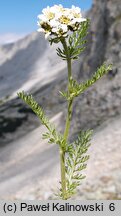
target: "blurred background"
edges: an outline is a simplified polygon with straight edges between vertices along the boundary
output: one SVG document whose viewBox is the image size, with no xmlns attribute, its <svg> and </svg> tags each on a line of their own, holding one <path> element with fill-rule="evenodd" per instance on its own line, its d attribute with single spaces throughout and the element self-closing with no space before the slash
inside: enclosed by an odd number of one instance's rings
<svg viewBox="0 0 121 216">
<path fill-rule="evenodd" d="M 37 101 L 44 109 L 49 118 L 57 125 L 58 129 L 63 132 L 67 107 L 66 103 L 59 93 L 59 90 L 65 90 L 67 83 L 67 74 L 65 62 L 58 58 L 56 54 L 56 45 L 50 47 L 48 41 L 44 39 L 44 36 L 37 32 L 37 15 L 41 13 L 42 9 L 48 5 L 61 4 L 65 7 L 70 7 L 74 5 L 81 7 L 84 16 L 90 18 L 91 22 L 89 31 L 87 49 L 80 57 L 78 61 L 73 62 L 73 76 L 81 82 L 89 78 L 104 61 L 114 64 L 112 70 L 77 99 L 75 99 L 70 134 L 70 142 L 74 140 L 81 129 L 93 129 L 94 131 L 90 152 L 90 158 L 87 169 L 85 173 L 87 177 L 79 188 L 78 193 L 73 199 L 121 199 L 121 4 L 120 0 L 87 0 L 83 1 L 77 0 L 69 1 L 58 0 L 48 1 L 32 0 L 29 1 L 1 0 L 0 5 L 0 98 L 0 199 L 24 199 L 28 200 L 41 199 L 39 200 L 53 199 L 53 192 L 56 192 L 60 178 L 60 174 L 58 146 L 48 144 L 42 140 L 42 134 L 45 129 L 29 107 L 24 104 L 17 96 L 17 92 L 23 90 L 32 94 Z"/>
</svg>

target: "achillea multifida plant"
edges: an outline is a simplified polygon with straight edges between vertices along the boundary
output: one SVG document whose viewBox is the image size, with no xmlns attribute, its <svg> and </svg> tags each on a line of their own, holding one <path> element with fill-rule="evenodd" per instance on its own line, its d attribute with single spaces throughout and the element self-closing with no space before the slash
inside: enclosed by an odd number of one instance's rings
<svg viewBox="0 0 121 216">
<path fill-rule="evenodd" d="M 42 10 L 42 14 L 38 16 L 39 21 L 38 22 L 39 27 L 38 31 L 44 33 L 50 44 L 57 43 L 61 42 L 62 46 L 57 48 L 57 55 L 63 60 L 67 62 L 68 79 L 66 91 L 60 91 L 61 96 L 67 101 L 68 107 L 66 120 L 64 132 L 63 134 L 59 133 L 53 124 L 49 120 L 46 116 L 43 110 L 39 105 L 33 98 L 32 95 L 27 94 L 24 92 L 19 92 L 18 95 L 22 100 L 30 106 L 33 111 L 39 118 L 42 124 L 47 128 L 47 133 L 43 134 L 43 138 L 48 140 L 48 143 L 58 144 L 60 156 L 61 176 L 61 184 L 59 194 L 59 198 L 65 200 L 69 199 L 76 192 L 76 188 L 80 185 L 81 180 L 85 178 L 81 171 L 86 169 L 87 163 L 89 156 L 87 153 L 89 147 L 92 134 L 92 130 L 83 131 L 81 130 L 77 138 L 73 143 L 69 143 L 68 139 L 74 99 L 77 97 L 92 85 L 111 69 L 111 65 L 106 65 L 105 63 L 100 67 L 97 70 L 92 77 L 88 80 L 84 82 L 80 83 L 73 79 L 72 68 L 72 62 L 80 57 L 80 54 L 85 50 L 86 46 L 86 37 L 88 33 L 89 20 L 82 17 L 81 11 L 79 7 L 72 6 L 72 8 L 65 8 L 61 5 L 55 5 L 52 7 L 48 7 Z"/>
</svg>

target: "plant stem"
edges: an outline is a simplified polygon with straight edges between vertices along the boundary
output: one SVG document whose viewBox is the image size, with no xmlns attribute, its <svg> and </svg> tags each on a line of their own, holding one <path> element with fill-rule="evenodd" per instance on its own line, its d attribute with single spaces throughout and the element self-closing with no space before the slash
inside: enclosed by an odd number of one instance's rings
<svg viewBox="0 0 121 216">
<path fill-rule="evenodd" d="M 70 126 L 72 111 L 72 106 L 73 100 L 70 100 L 68 103 L 68 112 L 66 120 L 66 124 L 64 134 L 64 139 L 67 141 L 69 133 Z"/>
<path fill-rule="evenodd" d="M 65 164 L 65 152 L 60 146 L 60 158 L 61 172 L 61 178 L 62 192 L 62 199 L 64 200 L 68 199 L 66 197 L 66 179 Z"/>
<path fill-rule="evenodd" d="M 63 200 L 67 200 L 66 191 L 66 175 L 65 158 L 65 149 L 67 148 L 61 148 L 60 146 L 60 153 L 61 169 L 61 176 L 62 192 L 62 196 Z M 72 113 L 72 106 L 73 100 L 69 100 L 71 101 L 68 101 L 68 110 L 67 115 L 65 128 L 64 133 L 64 138 L 66 142 L 64 143 L 67 143 L 69 132 L 71 119 Z M 61 41 L 63 45 L 64 49 L 66 53 L 67 59 L 68 76 L 68 93 L 70 93 L 69 86 L 70 88 L 70 82 L 72 78 L 71 60 L 69 53 L 68 47 L 67 46 L 66 41 L 65 39 Z"/>
<path fill-rule="evenodd" d="M 60 147 L 60 154 L 61 170 L 61 178 L 62 190 L 62 194 L 63 200 L 64 200 L 68 199 L 66 197 L 66 177 L 65 162 L 65 147 L 64 149 Z M 69 132 L 71 119 L 72 109 L 72 101 L 73 100 L 69 101 L 68 106 L 68 114 L 67 116 L 65 129 L 64 134 L 64 138 L 66 141 L 66 143 L 68 138 Z"/>
</svg>

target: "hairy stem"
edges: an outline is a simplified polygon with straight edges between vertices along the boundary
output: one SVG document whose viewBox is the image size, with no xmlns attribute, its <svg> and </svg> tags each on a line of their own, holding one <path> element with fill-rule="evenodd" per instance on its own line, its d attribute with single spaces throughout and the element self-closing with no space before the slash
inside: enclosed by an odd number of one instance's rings
<svg viewBox="0 0 121 216">
<path fill-rule="evenodd" d="M 61 176 L 62 192 L 62 199 L 65 200 L 67 199 L 66 194 L 66 175 L 65 158 L 65 148 L 61 148 L 60 146 L 60 153 L 61 169 Z M 72 113 L 72 106 L 73 100 L 69 100 L 71 101 L 68 101 L 68 110 L 67 115 L 65 128 L 64 133 L 64 138 L 66 142 L 66 144 L 68 139 L 69 133 L 70 125 Z M 67 59 L 68 76 L 68 93 L 70 93 L 69 90 L 70 82 L 72 77 L 71 60 L 70 56 L 66 42 L 65 38 L 64 40 L 61 41 L 63 45 L 64 49 L 66 53 Z"/>
<path fill-rule="evenodd" d="M 65 128 L 64 135 L 65 140 L 69 139 L 68 138 L 70 126 L 71 120 L 72 110 L 72 106 L 73 100 L 70 100 L 68 103 L 68 112 L 66 120 L 66 124 Z"/>
<path fill-rule="evenodd" d="M 65 154 L 64 150 L 60 147 L 60 158 L 61 172 L 61 178 L 62 192 L 62 199 L 64 200 L 68 199 L 66 197 L 66 177 L 65 173 L 66 175 L 65 168 Z"/>
</svg>

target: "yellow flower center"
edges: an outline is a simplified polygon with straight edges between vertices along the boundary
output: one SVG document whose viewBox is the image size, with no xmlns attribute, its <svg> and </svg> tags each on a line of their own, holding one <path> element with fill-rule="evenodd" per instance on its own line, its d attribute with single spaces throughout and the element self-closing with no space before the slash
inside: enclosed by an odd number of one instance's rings
<svg viewBox="0 0 121 216">
<path fill-rule="evenodd" d="M 67 17 L 63 15 L 62 15 L 59 20 L 60 22 L 60 23 L 68 25 L 70 23 L 70 19 Z"/>
<path fill-rule="evenodd" d="M 51 12 L 47 12 L 46 17 L 50 20 L 52 20 L 55 16 L 55 14 Z"/>
<path fill-rule="evenodd" d="M 80 14 L 76 14 L 75 12 L 74 17 L 77 18 L 81 18 Z"/>
<path fill-rule="evenodd" d="M 75 13 L 73 13 L 73 16 L 76 18 L 81 18 L 82 17 L 81 14 Z"/>
</svg>

